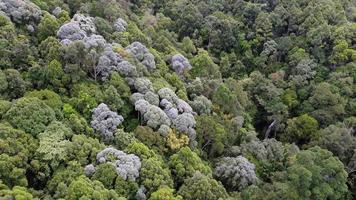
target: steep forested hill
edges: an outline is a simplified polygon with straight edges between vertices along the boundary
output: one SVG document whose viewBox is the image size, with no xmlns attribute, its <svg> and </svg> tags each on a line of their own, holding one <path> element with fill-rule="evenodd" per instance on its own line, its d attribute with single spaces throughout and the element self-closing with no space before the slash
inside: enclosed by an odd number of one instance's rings
<svg viewBox="0 0 356 200">
<path fill-rule="evenodd" d="M 146 200 L 276 200 L 317 200 L 356 199 L 356 2 L 352 0 L 0 0 L 0 199 L 11 200 L 51 199 L 88 200 L 131 199 Z"/>
</svg>

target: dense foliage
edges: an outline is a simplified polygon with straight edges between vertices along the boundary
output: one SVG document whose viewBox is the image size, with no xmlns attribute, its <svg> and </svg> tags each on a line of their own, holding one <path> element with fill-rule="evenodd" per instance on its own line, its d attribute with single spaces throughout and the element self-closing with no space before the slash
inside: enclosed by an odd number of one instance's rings
<svg viewBox="0 0 356 200">
<path fill-rule="evenodd" d="M 356 3 L 350 0 L 140 0 L 125 1 L 121 0 L 0 0 L 0 199 L 80 199 L 197 200 L 268 199 L 315 200 L 356 199 Z"/>
</svg>

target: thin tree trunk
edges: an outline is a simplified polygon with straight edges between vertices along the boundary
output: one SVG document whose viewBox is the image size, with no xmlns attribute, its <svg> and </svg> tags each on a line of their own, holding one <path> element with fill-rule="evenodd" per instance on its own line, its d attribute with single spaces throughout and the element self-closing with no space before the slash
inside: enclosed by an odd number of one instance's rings
<svg viewBox="0 0 356 200">
<path fill-rule="evenodd" d="M 270 133 L 276 122 L 276 120 L 274 120 L 268 127 L 268 128 L 265 134 L 265 139 L 269 138 Z"/>
</svg>

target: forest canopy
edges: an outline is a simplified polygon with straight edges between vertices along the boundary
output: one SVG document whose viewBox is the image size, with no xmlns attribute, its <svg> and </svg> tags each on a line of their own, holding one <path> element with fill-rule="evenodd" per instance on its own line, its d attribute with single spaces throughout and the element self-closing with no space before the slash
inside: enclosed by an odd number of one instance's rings
<svg viewBox="0 0 356 200">
<path fill-rule="evenodd" d="M 317 200 L 356 199 L 356 3 L 352 0 L 129 0 L 0 0 L 0 199 L 17 200 L 55 199 L 108 200 L 239 200 L 260 199 Z"/>
</svg>

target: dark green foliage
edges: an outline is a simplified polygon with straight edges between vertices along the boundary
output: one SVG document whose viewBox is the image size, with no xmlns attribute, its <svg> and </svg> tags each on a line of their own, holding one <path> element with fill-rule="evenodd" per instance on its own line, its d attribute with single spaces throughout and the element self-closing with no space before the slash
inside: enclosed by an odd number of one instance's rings
<svg viewBox="0 0 356 200">
<path fill-rule="evenodd" d="M 292 161 L 291 166 L 287 170 L 287 181 L 297 192 L 301 198 L 324 199 L 328 198 L 335 199 L 340 199 L 344 198 L 347 192 L 347 188 L 346 183 L 347 174 L 338 158 L 332 156 L 332 153 L 326 150 L 322 149 L 318 147 L 314 147 L 310 149 L 299 153 L 298 153 L 295 161 Z M 324 177 L 329 177 L 327 179 Z"/>
<path fill-rule="evenodd" d="M 321 126 L 325 127 L 325 125 L 333 123 L 339 118 L 343 116 L 345 112 L 345 99 L 340 96 L 335 88 L 331 85 L 327 83 L 320 83 L 315 89 L 311 97 L 307 101 L 305 106 L 307 111 L 309 104 L 311 107 L 310 112 L 313 117 L 317 119 Z"/>
<path fill-rule="evenodd" d="M 47 105 L 42 101 L 37 98 L 21 98 L 16 101 L 6 113 L 4 117 L 11 125 L 35 136 L 41 132 L 45 130 L 46 126 L 55 119 L 55 115 L 53 110 Z"/>
<path fill-rule="evenodd" d="M 58 23 L 56 18 L 53 16 L 47 13 L 45 13 L 45 14 L 38 26 L 38 39 L 41 41 L 45 39 L 50 36 L 55 36 L 57 31 L 59 27 L 59 23 Z"/>
<path fill-rule="evenodd" d="M 319 200 L 356 199 L 356 118 L 356 55 L 355 44 L 356 22 L 355 2 L 351 0 L 321 0 L 317 1 L 295 0 L 257 0 L 251 1 L 213 0 L 118 0 L 0 0 L 0 199 L 105 199 L 197 200 L 264 199 Z M 99 105 L 106 105 L 116 119 L 106 112 L 93 112 Z M 110 136 L 111 140 L 103 140 L 98 132 Z"/>
<path fill-rule="evenodd" d="M 25 81 L 20 73 L 15 69 L 8 69 L 3 71 L 6 77 L 6 81 L 4 80 L 3 79 L 4 86 L 3 84 L 4 90 L 4 92 L 2 93 L 4 97 L 9 99 L 13 99 L 21 97 L 25 93 L 27 89 L 29 84 Z M 6 86 L 6 90 L 5 88 Z"/>
<path fill-rule="evenodd" d="M 0 175 L 2 182 L 10 187 L 17 185 L 22 186 L 27 186 L 28 182 L 25 176 L 26 170 L 29 166 L 29 161 L 33 158 L 33 154 L 37 147 L 37 142 L 31 135 L 26 133 L 21 130 L 14 129 L 14 128 L 7 124 L 0 124 L 0 166 L 1 170 Z"/>
<path fill-rule="evenodd" d="M 63 103 L 60 96 L 56 93 L 50 90 L 41 90 L 39 91 L 33 91 L 26 93 L 25 97 L 33 98 L 37 98 L 41 100 L 53 109 L 57 109 L 58 110 L 62 109 Z"/>
<path fill-rule="evenodd" d="M 228 142 L 228 132 L 223 125 L 219 123 L 217 119 L 211 116 L 206 115 L 202 115 L 197 118 L 197 136 L 199 144 L 201 149 L 206 152 L 209 157 L 217 157 L 217 156 L 222 154 L 224 150 L 225 146 Z"/>
<path fill-rule="evenodd" d="M 65 198 L 66 199 L 103 199 L 107 200 L 112 199 L 117 199 L 119 198 L 117 194 L 112 190 L 105 189 L 104 185 L 101 182 L 97 181 L 92 181 L 86 177 L 84 176 L 80 176 L 80 177 L 76 179 L 70 184 L 68 188 L 68 192 Z"/>
<path fill-rule="evenodd" d="M 221 76 L 221 74 L 219 70 L 219 66 L 215 64 L 211 57 L 209 56 L 208 52 L 202 49 L 200 49 L 197 55 L 191 59 L 192 68 L 191 73 L 194 77 L 206 77 L 214 79 L 215 78 L 220 78 Z"/>
<path fill-rule="evenodd" d="M 115 168 L 112 164 L 106 163 L 105 163 L 96 167 L 96 170 L 93 176 L 92 177 L 93 180 L 97 180 L 101 182 L 106 188 L 112 188 L 116 179 L 117 179 L 117 173 Z"/>
<path fill-rule="evenodd" d="M 164 186 L 173 187 L 173 181 L 169 170 L 165 165 L 162 160 L 161 160 L 154 158 L 150 158 L 142 161 L 142 165 L 140 173 L 141 184 L 145 186 L 145 187 L 148 191 L 148 193 L 151 193 L 155 191 L 159 188 Z"/>
<path fill-rule="evenodd" d="M 319 136 L 318 129 L 318 122 L 312 117 L 306 114 L 305 114 L 298 117 L 294 118 L 288 120 L 287 125 L 286 131 L 281 137 L 282 141 L 293 142 L 300 144 L 307 143 L 312 140 L 316 140 Z"/>
<path fill-rule="evenodd" d="M 175 154 L 171 156 L 168 164 L 171 169 L 173 174 L 178 182 L 178 183 L 182 183 L 184 179 L 188 178 L 193 176 L 196 171 L 198 171 L 202 173 L 203 174 L 211 174 L 211 170 L 209 166 L 201 160 L 201 159 L 196 152 L 191 151 L 189 147 L 183 147 Z"/>
<path fill-rule="evenodd" d="M 227 199 L 228 195 L 222 184 L 208 176 L 204 175 L 199 172 L 196 172 L 192 177 L 188 178 L 184 181 L 184 183 L 180 188 L 177 194 L 182 195 L 183 199 L 192 200 L 206 200 L 223 199 Z"/>
</svg>

